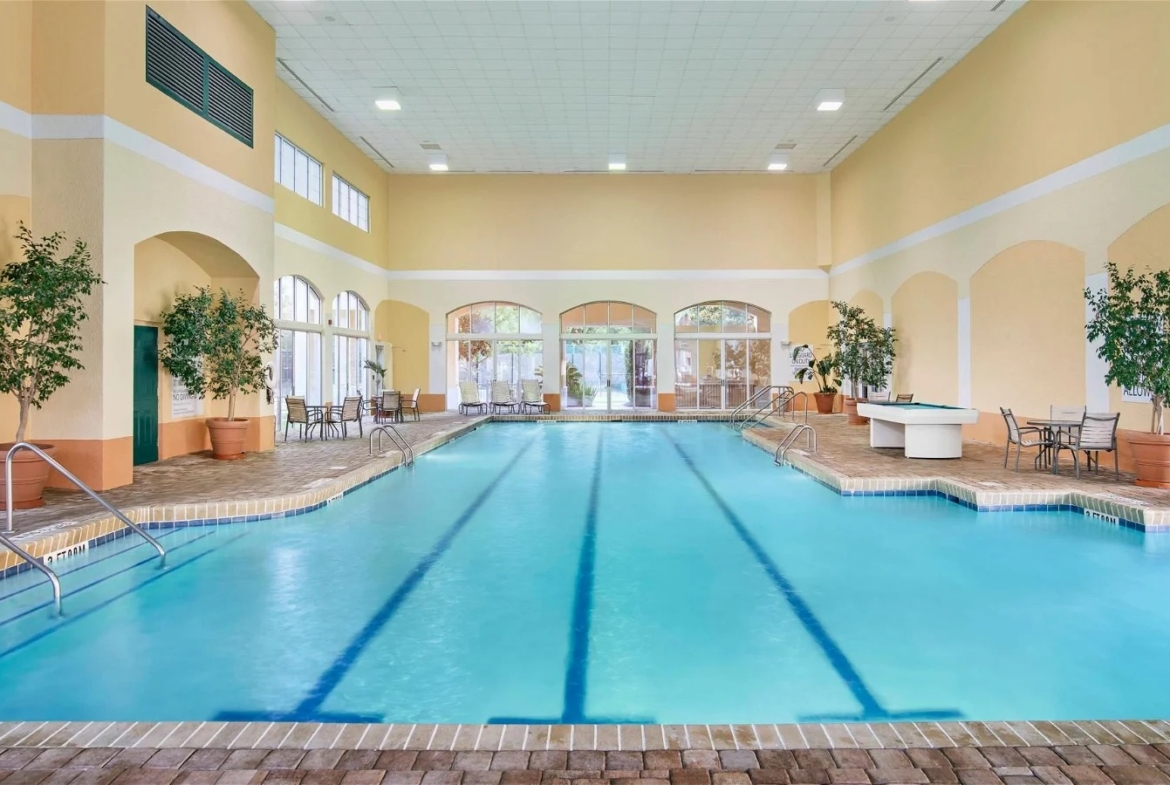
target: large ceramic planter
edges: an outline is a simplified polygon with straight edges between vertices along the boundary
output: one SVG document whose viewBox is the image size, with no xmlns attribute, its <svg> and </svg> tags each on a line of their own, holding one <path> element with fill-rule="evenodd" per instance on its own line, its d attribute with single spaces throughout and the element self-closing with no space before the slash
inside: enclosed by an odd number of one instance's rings
<svg viewBox="0 0 1170 785">
<path fill-rule="evenodd" d="M 1146 487 L 1170 489 L 1170 435 L 1161 435 L 1146 433 L 1130 433 L 1128 439 L 1134 454 L 1135 469 L 1137 476 L 1136 485 Z"/>
<path fill-rule="evenodd" d="M 844 410 L 847 416 L 847 423 L 850 425 L 864 425 L 868 423 L 870 419 L 857 415 L 857 403 L 866 401 L 866 399 L 858 399 L 847 397 L 844 400 Z"/>
<path fill-rule="evenodd" d="M 823 415 L 832 413 L 836 397 L 836 393 L 821 392 L 817 392 L 813 394 L 816 403 L 817 413 Z"/>
<path fill-rule="evenodd" d="M 220 460 L 232 460 L 244 457 L 243 449 L 249 424 L 247 419 L 208 418 L 205 422 L 209 430 L 212 447 L 213 457 Z"/>
<path fill-rule="evenodd" d="M 43 506 L 42 493 L 50 472 L 50 466 L 36 454 L 28 450 L 22 450 L 13 456 L 13 509 L 27 509 Z M 0 469 L 0 509 L 4 508 L 6 497 L 5 475 Z M 35 445 L 51 456 L 55 456 L 55 445 L 38 443 Z M 5 455 L 14 443 L 0 444 Z"/>
</svg>

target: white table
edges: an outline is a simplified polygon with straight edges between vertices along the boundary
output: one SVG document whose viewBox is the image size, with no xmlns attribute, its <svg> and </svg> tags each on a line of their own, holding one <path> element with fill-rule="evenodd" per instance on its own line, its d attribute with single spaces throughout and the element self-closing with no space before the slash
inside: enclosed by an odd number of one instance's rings
<svg viewBox="0 0 1170 785">
<path fill-rule="evenodd" d="M 870 418 L 870 445 L 876 448 L 903 448 L 905 456 L 909 458 L 948 459 L 962 457 L 962 425 L 978 422 L 979 410 L 921 404 L 888 404 L 858 403 L 858 415 Z"/>
</svg>

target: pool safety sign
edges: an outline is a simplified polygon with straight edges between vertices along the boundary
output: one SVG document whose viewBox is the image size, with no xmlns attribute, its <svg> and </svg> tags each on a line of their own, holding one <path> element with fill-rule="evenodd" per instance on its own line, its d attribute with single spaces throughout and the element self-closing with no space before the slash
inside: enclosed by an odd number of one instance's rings
<svg viewBox="0 0 1170 785">
<path fill-rule="evenodd" d="M 203 400 L 189 392 L 185 385 L 179 378 L 171 376 L 171 419 L 176 419 L 199 416 L 203 415 Z"/>
</svg>

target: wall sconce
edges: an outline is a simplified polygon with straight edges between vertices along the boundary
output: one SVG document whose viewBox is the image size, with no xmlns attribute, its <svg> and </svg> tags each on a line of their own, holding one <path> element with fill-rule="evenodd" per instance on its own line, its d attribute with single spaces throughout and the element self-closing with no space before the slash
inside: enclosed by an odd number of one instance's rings
<svg viewBox="0 0 1170 785">
<path fill-rule="evenodd" d="M 430 345 L 431 345 L 432 350 L 438 350 L 442 348 L 443 344 L 441 341 L 432 341 Z"/>
</svg>

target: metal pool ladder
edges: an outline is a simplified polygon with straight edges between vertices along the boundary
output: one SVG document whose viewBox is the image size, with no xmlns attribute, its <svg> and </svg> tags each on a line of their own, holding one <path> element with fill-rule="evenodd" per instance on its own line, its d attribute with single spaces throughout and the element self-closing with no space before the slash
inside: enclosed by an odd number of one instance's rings
<svg viewBox="0 0 1170 785">
<path fill-rule="evenodd" d="M 801 434 L 806 435 L 806 450 L 812 453 L 817 452 L 817 436 L 814 428 L 806 424 L 797 424 L 781 441 L 774 454 L 774 463 L 780 467 L 784 464 L 786 452 L 793 447 Z"/>
<path fill-rule="evenodd" d="M 729 417 L 728 424 L 732 429 L 740 432 L 767 418 L 772 412 L 781 411 L 795 398 L 795 392 L 790 386 L 772 385 L 759 389 L 749 398 L 735 409 Z M 773 392 L 777 393 L 777 398 L 770 398 Z M 760 404 L 761 397 L 765 401 Z"/>
<path fill-rule="evenodd" d="M 372 429 L 370 439 L 370 455 L 374 455 L 374 439 L 377 435 L 378 443 L 377 452 L 382 453 L 382 435 L 389 436 L 394 445 L 403 455 L 404 465 L 412 466 L 415 460 L 415 454 L 410 444 L 393 425 L 385 424 Z"/>
<path fill-rule="evenodd" d="M 152 536 L 104 499 L 59 463 L 35 445 L 25 442 L 19 442 L 9 449 L 5 458 L 5 476 L 6 528 L 0 538 L 1 543 L 47 577 L 52 585 L 56 614 L 61 615 L 61 588 L 58 576 L 54 571 L 13 542 L 7 535 L 14 533 L 12 466 L 14 455 L 21 450 L 27 450 L 35 453 L 79 489 L 92 498 L 129 528 L 143 537 L 157 550 L 160 557 L 160 566 L 165 566 L 166 551 L 162 545 Z"/>
</svg>

